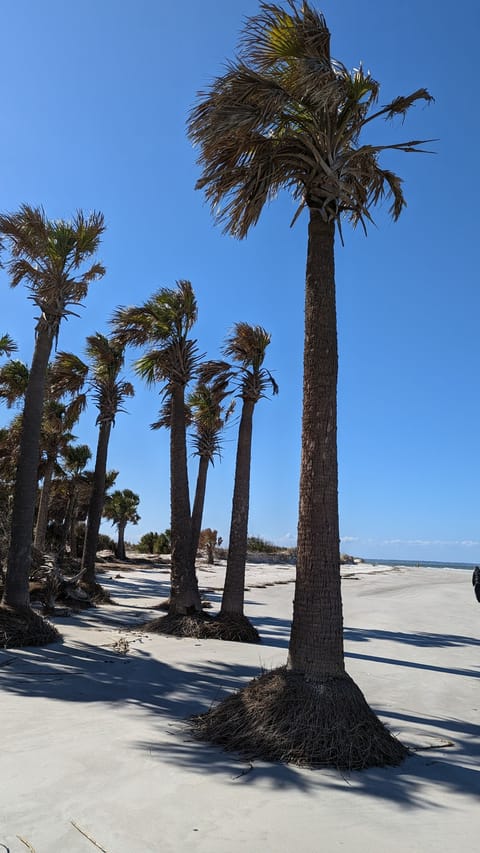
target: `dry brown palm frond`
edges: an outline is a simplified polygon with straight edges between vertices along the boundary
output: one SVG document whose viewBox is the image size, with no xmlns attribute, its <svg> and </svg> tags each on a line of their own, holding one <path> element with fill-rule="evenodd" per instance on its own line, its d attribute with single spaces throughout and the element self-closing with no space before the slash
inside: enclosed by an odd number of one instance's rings
<svg viewBox="0 0 480 853">
<path fill-rule="evenodd" d="M 324 18 L 306 3 L 287 2 L 286 8 L 273 4 L 262 4 L 259 15 L 248 19 L 241 42 L 240 60 L 230 63 L 225 74 L 214 81 L 207 92 L 202 92 L 189 118 L 189 135 L 200 150 L 199 162 L 202 171 L 196 187 L 204 190 L 215 218 L 228 233 L 242 239 L 257 221 L 265 205 L 282 189 L 288 189 L 299 204 L 293 222 L 304 205 L 317 209 L 326 221 L 335 220 L 340 225 L 342 215 L 354 224 L 372 222 L 371 209 L 386 195 L 392 195 L 391 215 L 396 219 L 404 206 L 400 179 L 390 171 L 380 169 L 377 156 L 382 150 L 397 150 L 407 153 L 421 153 L 425 139 L 380 146 L 358 146 L 363 127 L 374 118 L 404 117 L 407 111 L 419 101 L 429 102 L 433 99 L 425 88 L 397 98 L 377 111 L 372 110 L 379 97 L 379 85 L 361 65 L 350 73 L 344 65 L 330 57 L 329 34 Z"/>
</svg>

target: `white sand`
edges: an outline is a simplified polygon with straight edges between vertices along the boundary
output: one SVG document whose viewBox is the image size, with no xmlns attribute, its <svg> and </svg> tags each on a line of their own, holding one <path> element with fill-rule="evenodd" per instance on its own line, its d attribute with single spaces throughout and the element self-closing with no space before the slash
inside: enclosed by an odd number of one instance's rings
<svg viewBox="0 0 480 853">
<path fill-rule="evenodd" d="M 347 667 L 381 718 L 410 745 L 424 748 L 398 768 L 376 769 L 344 776 L 331 770 L 307 770 L 261 762 L 251 765 L 208 745 L 191 741 L 179 724 L 188 715 L 201 710 L 260 671 L 285 662 L 294 586 L 290 583 L 258 588 L 261 581 L 286 581 L 294 575 L 291 567 L 255 567 L 248 573 L 247 612 L 261 632 L 261 646 L 128 634 L 129 654 L 116 653 L 112 645 L 123 636 L 117 623 L 155 615 L 149 608 L 167 594 L 168 570 L 123 572 L 123 578 L 105 581 L 123 607 L 106 607 L 58 620 L 65 642 L 42 649 L 0 652 L 1 717 L 0 798 L 0 853 L 26 851 L 22 838 L 38 853 L 94 853 L 94 841 L 109 853 L 258 853 L 331 853 L 338 850 L 360 853 L 473 853 L 480 845 L 479 632 L 480 608 L 474 598 L 468 572 L 424 569 L 381 570 L 362 565 L 342 569 Z M 216 589 L 221 583 L 221 573 L 200 570 L 200 585 Z M 72 822 L 94 839 L 89 841 Z M 219 592 L 209 594 L 216 605 Z"/>
</svg>

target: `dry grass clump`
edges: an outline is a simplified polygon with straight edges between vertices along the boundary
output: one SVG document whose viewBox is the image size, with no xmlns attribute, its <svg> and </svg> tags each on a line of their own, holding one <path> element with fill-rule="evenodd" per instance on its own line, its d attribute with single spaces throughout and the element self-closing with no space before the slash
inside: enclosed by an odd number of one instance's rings
<svg viewBox="0 0 480 853">
<path fill-rule="evenodd" d="M 248 759 L 261 759 L 295 764 L 301 766 L 331 766 L 343 770 L 359 770 L 374 766 L 398 765 L 408 754 L 407 748 L 391 735 L 369 707 L 362 693 L 349 676 L 329 678 L 317 683 L 306 681 L 302 675 L 281 668 L 262 675 L 206 713 L 190 718 L 194 737 L 220 745 L 226 750 L 236 752 Z"/>
<path fill-rule="evenodd" d="M 18 611 L 3 605 L 0 609 L 0 648 L 21 648 L 29 646 L 43 646 L 61 640 L 61 635 L 53 625 L 33 610 L 29 609 Z"/>
</svg>

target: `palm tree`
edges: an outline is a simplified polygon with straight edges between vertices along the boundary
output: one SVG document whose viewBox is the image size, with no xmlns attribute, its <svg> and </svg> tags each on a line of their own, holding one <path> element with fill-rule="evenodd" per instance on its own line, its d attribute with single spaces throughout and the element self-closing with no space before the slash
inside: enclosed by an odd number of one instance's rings
<svg viewBox="0 0 480 853">
<path fill-rule="evenodd" d="M 85 363 L 76 355 L 64 352 L 60 353 L 57 358 L 54 387 L 59 389 L 67 387 L 76 393 L 87 379 L 99 413 L 96 422 L 99 428 L 94 475 L 88 514 L 86 536 L 82 561 L 83 581 L 85 585 L 93 590 L 96 584 L 95 563 L 98 536 L 104 504 L 108 449 L 111 430 L 114 425 L 117 412 L 124 411 L 123 406 L 125 399 L 134 395 L 133 385 L 119 376 L 124 364 L 125 346 L 117 339 L 108 337 L 100 333 L 96 333 L 87 338 L 87 354 L 89 358 L 89 365 Z"/>
<path fill-rule="evenodd" d="M 137 509 L 140 500 L 139 496 L 129 489 L 125 489 L 121 491 L 117 490 L 106 498 L 103 511 L 103 516 L 111 521 L 118 528 L 118 536 L 116 550 L 116 555 L 119 560 L 125 560 L 126 558 L 124 539 L 124 534 L 127 524 L 137 524 L 140 519 Z"/>
<path fill-rule="evenodd" d="M 221 368 L 217 371 L 215 362 L 207 362 L 200 366 L 200 380 L 188 399 L 194 429 L 192 439 L 195 454 L 199 460 L 195 494 L 192 511 L 191 528 L 191 543 L 190 558 L 195 571 L 195 561 L 198 548 L 202 522 L 208 470 L 209 464 L 213 465 L 215 457 L 220 456 L 221 450 L 220 435 L 234 408 L 234 401 L 226 409 L 223 402 L 230 393 L 229 388 L 230 371 Z M 204 370 L 208 369 L 208 377 Z"/>
<path fill-rule="evenodd" d="M 425 88 L 376 108 L 380 85 L 361 67 L 350 73 L 344 65 L 330 57 L 330 34 L 323 16 L 308 4 L 289 1 L 285 7 L 261 2 L 259 14 L 246 21 L 238 60 L 204 92 L 190 115 L 189 130 L 192 141 L 200 146 L 201 176 L 196 187 L 204 189 L 215 216 L 227 233 L 243 239 L 258 219 L 265 204 L 284 188 L 299 202 L 293 221 L 304 208 L 309 214 L 306 280 L 302 450 L 299 509 L 297 575 L 292 629 L 287 667 L 249 685 L 232 704 L 202 718 L 197 725 L 204 737 L 232 746 L 232 741 L 222 735 L 222 713 L 236 735 L 235 748 L 272 758 L 306 763 L 356 767 L 400 762 L 406 750 L 383 729 L 344 667 L 340 581 L 336 430 L 337 346 L 334 263 L 334 230 L 344 220 L 364 226 L 372 220 L 371 209 L 387 195 L 392 199 L 390 214 L 397 220 L 405 204 L 399 177 L 378 163 L 383 149 L 417 152 L 422 142 L 416 140 L 387 145 L 361 144 L 362 130 L 375 119 L 401 117 L 418 101 L 433 100 Z"/>
<path fill-rule="evenodd" d="M 228 617 L 228 624 L 234 627 L 235 638 L 250 641 L 258 641 L 258 635 L 244 615 L 244 592 L 247 549 L 253 416 L 256 405 L 270 387 L 274 395 L 278 393 L 278 386 L 270 372 L 263 367 L 266 351 L 271 339 L 270 334 L 261 327 L 242 322 L 235 324 L 233 331 L 226 340 L 224 354 L 232 359 L 235 365 L 240 365 L 237 374 L 237 396 L 243 401 L 238 436 L 233 497 L 226 574 L 221 609 L 221 617 Z"/>
<path fill-rule="evenodd" d="M 86 476 L 85 468 L 92 455 L 90 448 L 85 444 L 67 446 L 63 452 L 63 470 L 66 480 L 66 499 L 61 540 L 59 552 L 60 564 L 64 561 L 67 542 L 70 546 L 70 552 L 73 557 L 76 549 L 74 548 L 76 517 L 79 492 Z"/>
<path fill-rule="evenodd" d="M 162 288 L 140 306 L 118 308 L 113 317 L 114 330 L 121 340 L 134 346 L 150 346 L 147 352 L 136 361 L 135 370 L 150 385 L 160 382 L 164 401 L 161 422 L 170 426 L 170 492 L 171 514 L 171 590 L 169 615 L 174 616 L 201 611 L 201 605 L 196 576 L 191 566 L 190 555 L 191 519 L 187 465 L 185 388 L 195 375 L 198 358 L 196 341 L 189 336 L 197 317 L 197 303 L 190 281 L 180 280 L 174 289 Z"/>
<path fill-rule="evenodd" d="M 10 544 L 6 577 L 2 601 L 2 608 L 24 613 L 31 623 L 28 585 L 37 484 L 38 457 L 46 374 L 53 342 L 57 339 L 62 318 L 71 313 L 70 306 L 79 304 L 87 294 L 89 284 L 104 275 L 105 269 L 100 263 L 94 263 L 85 269 L 84 265 L 97 251 L 104 226 L 103 214 L 95 213 L 87 217 L 79 210 L 70 222 L 62 220 L 49 221 L 42 209 L 23 205 L 17 213 L 0 215 L 0 234 L 4 237 L 10 251 L 8 269 L 12 288 L 25 281 L 30 294 L 30 298 L 39 310 L 35 332 L 35 346 L 25 398 L 22 434 L 13 505 Z"/>
</svg>

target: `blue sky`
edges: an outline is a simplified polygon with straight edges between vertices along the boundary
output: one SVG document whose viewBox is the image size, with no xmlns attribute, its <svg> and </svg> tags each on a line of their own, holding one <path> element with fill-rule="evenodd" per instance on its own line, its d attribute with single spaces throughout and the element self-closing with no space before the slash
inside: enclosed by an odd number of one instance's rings
<svg viewBox="0 0 480 853">
<path fill-rule="evenodd" d="M 273 334 L 266 362 L 280 386 L 279 397 L 259 402 L 255 415 L 249 531 L 280 543 L 294 544 L 297 520 L 306 216 L 289 229 L 294 206 L 288 195 L 275 200 L 244 242 L 221 235 L 195 185 L 195 153 L 185 136 L 185 119 L 197 95 L 233 56 L 242 19 L 258 10 L 255 0 L 167 3 L 162 0 L 84 0 L 80 5 L 54 0 L 19 0 L 1 5 L 0 65 L 3 82 L 0 143 L 0 209 L 13 212 L 21 203 L 42 204 L 50 218 L 67 217 L 77 208 L 103 210 L 108 227 L 99 255 L 109 271 L 102 282 L 93 284 L 80 317 L 63 324 L 58 347 L 82 352 L 85 335 L 104 330 L 115 306 L 139 303 L 159 287 L 190 278 L 200 304 L 196 333 L 201 351 L 216 358 L 224 336 L 237 320 L 261 324 Z M 403 177 L 408 206 L 396 225 L 381 208 L 367 238 L 345 226 L 345 247 L 337 241 L 336 261 L 340 358 L 339 399 L 340 520 L 343 549 L 365 557 L 480 561 L 479 462 L 480 295 L 477 282 L 477 173 L 472 157 L 478 135 L 476 56 L 480 12 L 474 0 L 461 0 L 454 6 L 432 0 L 408 0 L 404 2 L 325 0 L 321 7 L 332 33 L 332 53 L 351 68 L 361 61 L 382 84 L 380 102 L 426 86 L 437 100 L 432 106 L 414 108 L 405 122 L 378 126 L 376 138 L 387 141 L 434 137 L 435 156 L 390 154 L 383 161 Z M 158 410 L 158 396 L 135 380 L 136 396 L 116 422 L 108 465 L 121 471 L 116 485 L 139 492 L 141 522 L 126 533 L 133 540 L 144 532 L 169 526 L 168 435 L 148 430 Z M 236 436 L 235 422 L 225 434 L 223 460 L 211 469 L 204 522 L 228 538 Z M 10 332 L 19 343 L 21 358 L 28 361 L 32 352 L 34 311 L 22 287 L 10 291 L 5 273 L 0 272 L 2 332 Z M 79 439 L 96 447 L 95 410 L 92 404 L 76 431 Z M 196 467 L 191 459 L 192 492 Z M 2 424 L 9 415 L 0 409 Z"/>
</svg>

